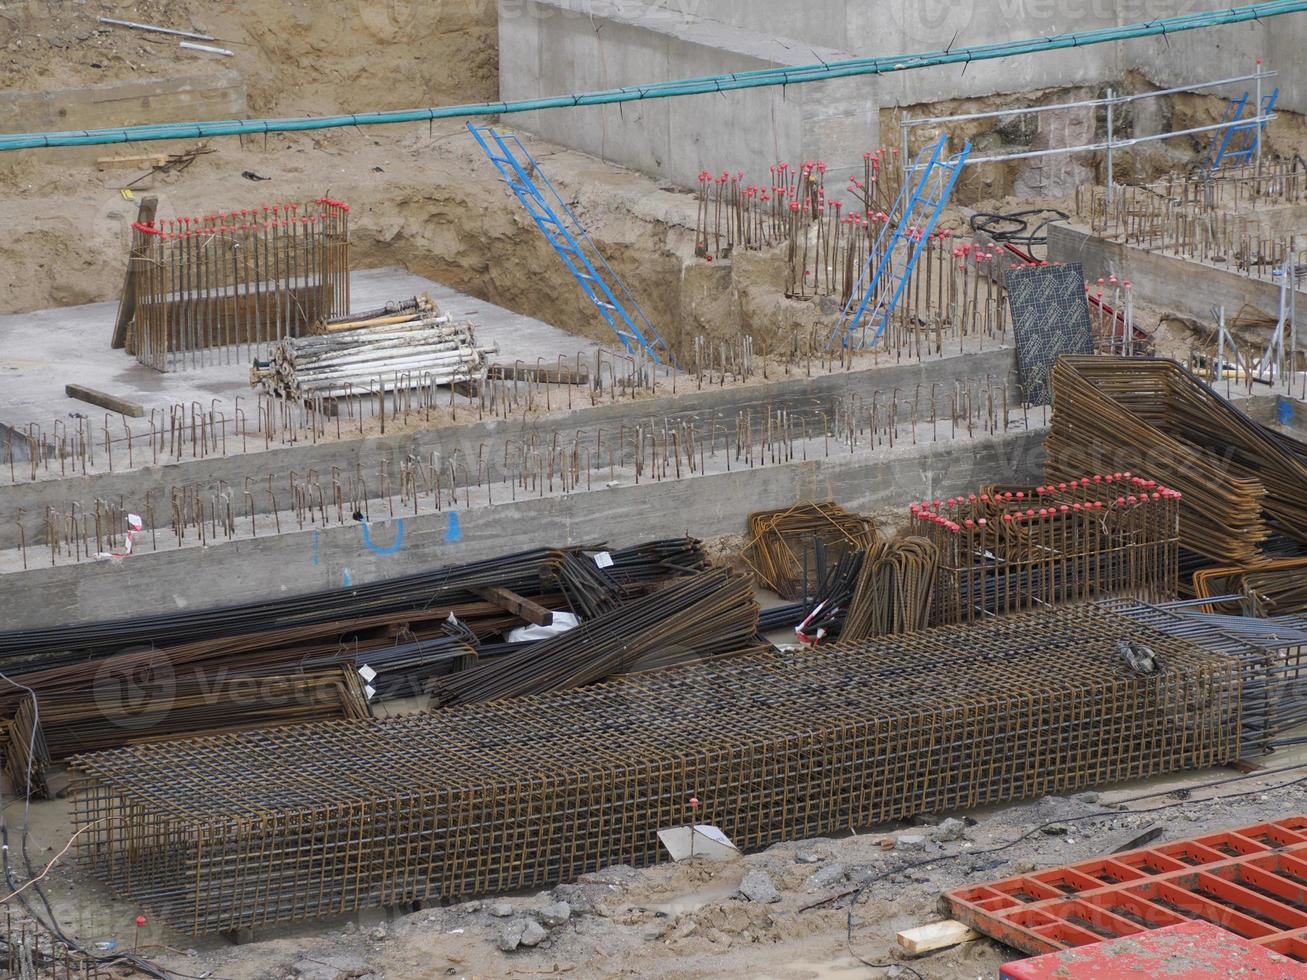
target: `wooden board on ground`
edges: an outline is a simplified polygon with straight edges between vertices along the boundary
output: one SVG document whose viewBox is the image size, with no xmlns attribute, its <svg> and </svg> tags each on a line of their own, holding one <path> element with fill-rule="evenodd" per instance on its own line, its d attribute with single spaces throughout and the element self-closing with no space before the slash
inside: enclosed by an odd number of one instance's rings
<svg viewBox="0 0 1307 980">
<path fill-rule="evenodd" d="M 896 938 L 900 946 L 913 955 L 919 955 L 940 949 L 979 939 L 981 935 L 964 924 L 955 920 L 947 920 L 929 924 L 898 932 Z"/>
<path fill-rule="evenodd" d="M 68 397 L 83 401 L 130 417 L 139 418 L 144 416 L 144 408 L 141 404 L 129 401 L 100 391 L 76 384 L 67 384 L 64 391 Z"/>
</svg>

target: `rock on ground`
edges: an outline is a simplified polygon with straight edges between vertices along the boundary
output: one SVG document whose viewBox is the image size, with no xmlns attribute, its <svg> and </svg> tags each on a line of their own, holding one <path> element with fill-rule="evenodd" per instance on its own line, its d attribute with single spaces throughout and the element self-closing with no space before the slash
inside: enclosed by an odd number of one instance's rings
<svg viewBox="0 0 1307 980">
<path fill-rule="evenodd" d="M 745 876 L 739 888 L 740 894 L 751 902 L 760 903 L 772 903 L 780 901 L 781 897 L 771 877 L 766 872 L 759 870 L 752 870 Z"/>
<path fill-rule="evenodd" d="M 535 912 L 536 919 L 543 925 L 550 928 L 560 926 L 566 923 L 571 918 L 571 907 L 566 901 L 559 901 L 544 906 Z"/>
<path fill-rule="evenodd" d="M 547 932 L 535 919 L 517 918 L 509 921 L 502 926 L 496 940 L 497 947 L 504 952 L 511 952 L 522 946 L 535 947 L 548 936 Z"/>
</svg>

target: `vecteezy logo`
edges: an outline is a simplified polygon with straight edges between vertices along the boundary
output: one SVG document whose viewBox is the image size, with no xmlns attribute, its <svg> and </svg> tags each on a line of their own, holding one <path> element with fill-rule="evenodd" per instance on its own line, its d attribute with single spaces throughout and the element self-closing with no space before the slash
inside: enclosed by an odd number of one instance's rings
<svg viewBox="0 0 1307 980">
<path fill-rule="evenodd" d="M 976 4 L 974 0 L 892 0 L 882 6 L 888 17 L 902 32 L 902 41 L 908 48 L 944 48 L 955 35 L 960 41 L 966 38 L 968 29 L 974 20 Z"/>
<path fill-rule="evenodd" d="M 176 692 L 176 676 L 169 658 L 164 652 L 148 648 L 139 648 L 132 651 L 125 651 L 103 662 L 96 672 L 93 682 L 93 694 L 96 704 L 105 720 L 114 726 L 135 731 L 147 730 L 162 721 L 172 709 Z"/>
</svg>

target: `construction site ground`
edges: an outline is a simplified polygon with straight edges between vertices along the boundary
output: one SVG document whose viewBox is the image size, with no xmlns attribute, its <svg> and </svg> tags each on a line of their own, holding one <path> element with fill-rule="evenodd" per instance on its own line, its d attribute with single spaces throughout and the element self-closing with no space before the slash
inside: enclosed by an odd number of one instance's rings
<svg viewBox="0 0 1307 980">
<path fill-rule="evenodd" d="M 609 868 L 551 892 L 507 895 L 415 910 L 368 911 L 354 917 L 202 942 L 133 919 L 142 912 L 78 871 L 64 849 L 73 829 L 66 801 L 4 801 L 10 828 L 30 824 L 28 859 L 37 870 L 51 863 L 43 882 L 68 933 L 103 948 L 135 946 L 182 974 L 218 978 L 622 977 L 772 977 L 785 980 L 992 977 L 1016 952 L 984 939 L 919 959 L 904 959 L 894 933 L 944 917 L 937 904 L 944 889 L 1103 854 L 1158 826 L 1166 839 L 1307 812 L 1307 788 L 1289 768 L 1307 760 L 1307 747 L 1256 760 L 1268 768 L 1243 776 L 1231 769 L 1199 772 L 886 827 L 852 828 L 839 837 L 787 842 L 730 863 L 665 863 L 648 869 Z M 612 338 L 457 123 L 214 141 L 184 172 L 142 177 L 141 171 L 97 168 L 95 150 L 0 157 L 0 217 L 9 233 L 0 244 L 0 315 L 117 301 L 138 198 L 157 195 L 162 215 L 199 213 L 330 195 L 353 206 L 355 267 L 405 270 L 393 289 L 410 293 L 421 280 L 569 332 L 577 350 Z M 431 16 L 395 16 L 416 4 L 341 4 L 336 16 L 311 15 L 306 3 L 209 5 L 183 0 L 149 0 L 118 11 L 117 16 L 207 29 L 235 48 L 253 112 L 268 114 L 469 102 L 495 95 L 494 2 L 440 2 Z M 693 263 L 695 204 L 692 195 L 574 152 L 531 141 L 533 151 L 655 321 L 674 339 L 753 333 L 762 349 L 830 320 L 822 304 L 784 299 L 778 254 L 740 254 L 728 272 Z M 0 11 L 11 33 L 0 36 L 0 89 L 35 91 L 206 65 L 146 37 L 100 30 L 55 4 L 40 37 L 17 31 L 18 15 Z M 562 901 L 570 907 L 537 946 L 503 953 L 500 936 L 533 912 Z M 1181 352 L 1195 338 L 1172 323 L 1158 335 L 1163 351 Z M 756 901 L 739 895 L 744 876 L 765 873 L 777 900 L 751 886 Z M 1151 330 L 1166 314 L 1142 299 L 1135 320 Z M 113 148 L 123 153 L 182 152 L 189 143 Z M 986 201 L 983 210 L 1031 206 L 1027 199 Z M 954 210 L 948 222 L 961 229 L 964 213 Z M 522 356 L 504 347 L 501 362 Z M 1189 788 L 1235 778 L 1214 789 Z"/>
<path fill-rule="evenodd" d="M 1231 768 L 1192 772 L 1015 805 L 937 815 L 907 823 L 849 830 L 831 838 L 785 842 L 725 864 L 697 859 L 640 869 L 616 866 L 547 892 L 526 892 L 421 908 L 380 910 L 234 937 L 194 940 L 150 923 L 137 931 L 132 921 L 141 910 L 115 897 L 66 860 L 56 862 L 45 880 L 45 888 L 66 931 L 91 944 L 135 945 L 179 973 L 234 980 L 383 978 L 654 977 L 663 980 L 741 976 L 787 980 L 852 980 L 917 976 L 934 980 L 996 977 L 999 965 L 1024 955 L 985 938 L 922 957 L 908 957 L 895 942 L 896 932 L 945 918 L 938 906 L 945 889 L 1092 858 L 1124 847 L 1151 829 L 1161 829 L 1163 842 L 1307 812 L 1307 788 L 1300 774 L 1307 747 L 1263 757 L 1264 770 L 1244 776 Z M 57 855 L 73 830 L 64 800 L 32 803 L 30 859 L 38 870 Z M 499 947 L 502 933 L 538 916 L 551 923 L 540 945 L 505 953 Z M 16 824 L 22 803 L 14 802 L 6 814 Z M 754 901 L 739 894 L 747 874 Z M 571 913 L 558 923 L 560 901 Z"/>
</svg>

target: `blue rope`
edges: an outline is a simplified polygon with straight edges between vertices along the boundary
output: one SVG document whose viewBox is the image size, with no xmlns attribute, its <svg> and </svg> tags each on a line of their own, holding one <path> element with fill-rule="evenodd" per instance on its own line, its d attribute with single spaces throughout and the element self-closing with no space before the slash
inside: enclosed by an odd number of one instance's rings
<svg viewBox="0 0 1307 980">
<path fill-rule="evenodd" d="M 1265 2 L 1116 27 L 910 55 L 852 59 L 802 66 L 765 69 L 652 83 L 586 93 L 516 101 L 304 118 L 220 121 L 147 125 L 110 129 L 0 135 L 0 151 L 66 146 L 80 146 L 317 130 L 511 114 L 523 112 L 602 105 L 831 80 L 1017 56 L 1260 20 L 1267 17 L 1307 11 L 1307 0 L 1274 0 Z"/>
</svg>

